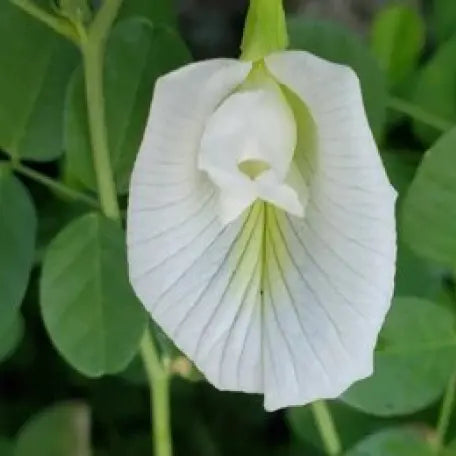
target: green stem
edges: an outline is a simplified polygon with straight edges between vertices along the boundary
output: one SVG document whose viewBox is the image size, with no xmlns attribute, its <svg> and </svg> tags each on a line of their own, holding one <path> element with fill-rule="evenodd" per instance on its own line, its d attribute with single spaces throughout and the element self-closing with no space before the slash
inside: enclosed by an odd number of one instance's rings
<svg viewBox="0 0 456 456">
<path fill-rule="evenodd" d="M 40 7 L 32 1 L 28 0 L 9 0 L 15 5 L 23 10 L 31 16 L 45 24 L 47 26 L 71 41 L 78 46 L 79 44 L 78 36 L 75 29 L 71 23 L 65 19 L 53 15 Z"/>
<path fill-rule="evenodd" d="M 105 46 L 111 27 L 122 4 L 122 0 L 105 0 L 87 33 L 83 28 L 78 27 L 80 41 L 83 58 L 89 127 L 100 202 L 103 211 L 106 216 L 114 220 L 120 220 L 120 214 L 113 171 L 111 166 L 106 125 L 103 72 L 104 66 Z"/>
<path fill-rule="evenodd" d="M 341 443 L 333 420 L 329 409 L 326 402 L 322 400 L 311 403 L 312 410 L 316 424 L 319 430 L 322 441 L 327 455 L 330 456 L 336 456 L 340 454 L 342 450 Z"/>
<path fill-rule="evenodd" d="M 389 98 L 388 106 L 392 109 L 407 115 L 414 119 L 434 128 L 435 129 L 444 132 L 452 128 L 455 124 L 445 119 L 431 113 L 425 110 L 419 106 L 402 99 L 394 97 Z"/>
<path fill-rule="evenodd" d="M 110 157 L 106 123 L 103 78 L 103 72 L 106 40 L 123 0 L 105 0 L 96 17 L 87 31 L 79 24 L 77 28 L 83 57 L 89 128 L 100 203 L 103 213 L 108 217 L 119 222 L 121 218 Z M 155 456 L 172 456 L 172 444 L 170 426 L 169 393 L 169 379 L 168 374 L 160 359 L 148 329 L 141 342 L 141 353 L 148 379 L 152 399 L 151 401 L 154 445 Z"/>
<path fill-rule="evenodd" d="M 152 428 L 152 432 L 154 443 L 154 456 L 172 456 L 172 451 L 170 425 L 169 386 L 169 374 L 163 366 L 156 350 L 156 346 L 150 334 L 148 328 L 145 332 L 141 342 L 141 353 L 145 369 L 151 389 Z"/>
<path fill-rule="evenodd" d="M 451 415 L 455 404 L 456 396 L 456 373 L 451 377 L 444 395 L 440 411 L 436 430 L 435 451 L 436 455 L 440 453 L 444 445 L 447 432 L 450 421 Z"/>
<path fill-rule="evenodd" d="M 95 171 L 100 202 L 101 207 L 106 217 L 116 220 L 120 220 L 120 214 L 113 172 L 111 166 L 106 127 L 105 116 L 105 106 L 103 86 L 103 72 L 104 50 L 98 43 L 93 43 L 89 40 L 83 43 L 82 46 L 87 104 L 88 118 Z"/>
<path fill-rule="evenodd" d="M 99 208 L 97 200 L 88 195 L 73 189 L 45 175 L 40 173 L 33 169 L 19 163 L 12 163 L 12 167 L 16 172 L 33 180 L 43 185 L 56 192 L 75 200 L 80 201 L 94 208 Z"/>
</svg>

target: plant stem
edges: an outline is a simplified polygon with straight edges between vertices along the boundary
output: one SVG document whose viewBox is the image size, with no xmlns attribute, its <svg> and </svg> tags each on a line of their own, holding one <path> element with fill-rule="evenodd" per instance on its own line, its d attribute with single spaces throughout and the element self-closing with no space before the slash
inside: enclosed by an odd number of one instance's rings
<svg viewBox="0 0 456 456">
<path fill-rule="evenodd" d="M 120 214 L 113 172 L 111 166 L 106 127 L 105 116 L 105 109 L 103 85 L 103 72 L 104 48 L 97 43 L 92 44 L 90 40 L 83 42 L 82 47 L 86 92 L 89 127 L 95 169 L 100 202 L 103 212 L 107 217 L 117 221 L 120 220 Z"/>
<path fill-rule="evenodd" d="M 12 167 L 16 172 L 33 180 L 47 187 L 56 192 L 78 201 L 85 203 L 94 208 L 99 208 L 97 200 L 88 195 L 73 189 L 31 168 L 19 163 L 12 163 Z"/>
<path fill-rule="evenodd" d="M 106 41 L 110 30 L 123 0 L 105 0 L 87 32 L 80 24 L 77 28 L 83 57 L 89 128 L 100 203 L 103 212 L 107 217 L 120 223 L 121 218 L 110 156 L 106 124 L 103 78 L 103 72 Z M 154 452 L 155 456 L 172 456 L 172 444 L 170 426 L 169 393 L 169 376 L 161 361 L 148 328 L 141 342 L 141 352 L 147 375 L 151 394 L 152 424 L 153 428 Z"/>
<path fill-rule="evenodd" d="M 79 43 L 78 36 L 74 27 L 68 20 L 53 15 L 36 4 L 32 1 L 28 0 L 9 0 L 15 5 L 20 8 L 31 16 L 40 21 L 56 32 L 68 39 L 78 46 Z"/>
<path fill-rule="evenodd" d="M 436 437 L 434 449 L 436 454 L 439 454 L 445 442 L 445 436 L 446 436 L 452 412 L 455 404 L 456 394 L 456 373 L 451 377 L 446 389 L 442 402 L 437 425 L 436 432 Z"/>
<path fill-rule="evenodd" d="M 154 456 L 172 456 L 172 451 L 170 425 L 169 386 L 169 374 L 163 366 L 156 350 L 156 346 L 151 336 L 148 327 L 141 342 L 141 353 L 145 369 L 151 389 L 152 428 L 152 432 L 154 443 Z"/>
<path fill-rule="evenodd" d="M 311 404 L 312 410 L 316 424 L 319 430 L 322 441 L 327 455 L 330 456 L 336 456 L 340 454 L 342 450 L 342 448 L 338 434 L 329 409 L 326 402 L 322 400 L 316 401 Z"/>
<path fill-rule="evenodd" d="M 419 106 L 402 99 L 394 97 L 389 98 L 388 106 L 392 109 L 407 115 L 414 119 L 434 128 L 440 131 L 445 132 L 454 126 L 456 124 L 447 120 L 429 112 L 428 112 Z"/>
<path fill-rule="evenodd" d="M 106 124 L 103 72 L 104 66 L 105 46 L 111 27 L 122 4 L 122 0 L 105 0 L 97 14 L 87 33 L 79 27 L 79 37 L 83 59 L 89 126 L 94 162 L 101 206 L 105 215 L 114 220 L 120 221 L 120 213 L 117 196 L 114 177 L 111 165 Z"/>
</svg>

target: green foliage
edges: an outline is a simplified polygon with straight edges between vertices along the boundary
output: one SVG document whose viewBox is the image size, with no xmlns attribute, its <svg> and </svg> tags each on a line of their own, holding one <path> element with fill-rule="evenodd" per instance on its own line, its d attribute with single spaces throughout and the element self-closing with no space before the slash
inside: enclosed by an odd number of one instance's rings
<svg viewBox="0 0 456 456">
<path fill-rule="evenodd" d="M 118 24 L 113 31 L 108 45 L 105 70 L 105 89 L 108 130 L 111 156 L 119 194 L 127 191 L 131 171 L 141 140 L 149 108 L 155 81 L 160 75 L 181 65 L 189 60 L 188 51 L 176 32 L 161 26 L 155 26 L 144 20 L 130 19 Z M 67 167 L 72 176 L 88 188 L 96 190 L 96 181 L 93 165 L 87 119 L 82 71 L 80 69 L 75 72 L 69 87 L 65 111 L 65 143 L 67 151 Z"/>
<path fill-rule="evenodd" d="M 8 358 L 13 353 L 20 341 L 23 335 L 24 329 L 22 317 L 19 315 L 15 315 L 12 319 L 0 320 L 0 362 Z"/>
<path fill-rule="evenodd" d="M 0 454 L 3 456 L 13 456 L 13 445 L 9 440 L 5 438 L 0 436 Z"/>
<path fill-rule="evenodd" d="M 380 418 L 365 414 L 339 401 L 331 401 L 329 404 L 331 413 L 341 439 L 343 448 L 349 448 L 368 435 L 380 430 L 388 423 L 384 418 Z M 309 444 L 323 451 L 321 439 L 310 406 L 290 408 L 287 412 L 287 420 L 294 435 L 301 441 Z"/>
<path fill-rule="evenodd" d="M 145 313 L 131 290 L 127 277 L 124 236 L 119 226 L 97 214 L 88 214 L 71 223 L 57 236 L 51 244 L 44 260 L 41 284 L 41 306 L 44 322 L 51 338 L 59 351 L 71 365 L 88 376 L 98 376 L 123 370 L 136 353 L 140 339 L 145 329 Z"/>
<path fill-rule="evenodd" d="M 443 263 L 454 268 L 456 264 L 456 156 L 456 127 L 442 137 L 426 154 L 418 172 L 409 190 L 404 204 L 403 213 L 405 239 L 413 250 L 423 256 Z"/>
<path fill-rule="evenodd" d="M 121 9 L 118 16 L 119 21 L 129 18 L 135 17 L 140 18 L 144 18 L 151 21 L 155 24 L 163 24 L 175 26 L 177 21 L 175 8 L 173 8 L 173 2 L 166 0 L 157 0 L 153 1 L 147 0 L 129 0 L 123 2 Z"/>
<path fill-rule="evenodd" d="M 435 34 L 439 40 L 443 41 L 455 34 L 456 30 L 455 26 L 456 22 L 456 3 L 452 0 L 433 0 L 432 5 L 433 11 L 432 18 Z"/>
<path fill-rule="evenodd" d="M 90 412 L 88 407 L 84 403 L 74 402 L 68 402 L 55 405 L 44 410 L 29 420 L 20 431 L 17 440 L 14 452 L 14 456 L 91 456 L 90 441 Z"/>
<path fill-rule="evenodd" d="M 371 39 L 371 47 L 381 66 L 386 73 L 391 86 L 401 83 L 416 67 L 420 53 L 424 44 L 425 36 L 425 27 L 422 19 L 416 11 L 406 5 L 398 3 L 389 5 L 379 12 L 375 19 L 372 30 Z"/>
<path fill-rule="evenodd" d="M 456 123 L 456 60 L 454 57 L 456 54 L 456 35 L 440 46 L 436 52 L 419 72 L 417 78 L 413 99 L 416 104 L 428 112 L 436 115 L 448 121 Z M 430 144 L 438 138 L 438 132 L 418 121 L 414 123 L 416 133 L 425 143 Z"/>
<path fill-rule="evenodd" d="M 419 165 L 421 157 L 419 153 L 408 151 L 397 150 L 384 152 L 383 151 L 382 158 L 388 174 L 389 179 L 399 194 L 396 212 L 399 230 L 398 235 L 397 265 L 396 269 L 395 286 L 395 296 L 414 296 L 432 299 L 436 298 L 442 290 L 443 274 L 442 266 L 419 257 L 411 250 L 406 242 L 402 228 L 403 222 L 403 216 L 402 206 L 405 195 Z"/>
<path fill-rule="evenodd" d="M 12 156 L 38 161 L 51 160 L 62 154 L 62 117 L 64 96 L 68 80 L 77 62 L 76 50 L 44 26 L 31 18 L 8 1 L 4 0 L 0 2 L 0 131 L 0 148 Z"/>
<path fill-rule="evenodd" d="M 346 456 L 412 456 L 431 456 L 436 454 L 425 440 L 423 435 L 418 430 L 403 428 L 395 428 L 380 432 L 368 437 L 362 441 L 346 454 Z"/>
<path fill-rule="evenodd" d="M 12 174 L 8 166 L 0 164 L 0 291 L 0 321 L 6 324 L 0 325 L 0 336 L 2 336 L 1 325 L 6 330 L 11 321 L 15 318 L 25 293 L 33 261 L 35 245 L 36 227 L 36 216 L 33 204 L 27 191 L 23 186 Z"/>
<path fill-rule="evenodd" d="M 91 12 L 88 0 L 59 0 L 59 6 L 62 14 L 72 21 L 84 23 L 88 22 L 91 16 Z"/>
<path fill-rule="evenodd" d="M 291 48 L 302 49 L 334 62 L 350 66 L 355 70 L 360 80 L 368 118 L 371 126 L 377 137 L 381 137 L 384 126 L 386 110 L 387 96 L 385 77 L 380 70 L 378 64 L 366 45 L 362 41 L 360 37 L 346 29 L 333 23 L 310 19 L 294 18 L 288 22 Z"/>
<path fill-rule="evenodd" d="M 411 414 L 435 401 L 442 393 L 455 367 L 456 351 L 456 324 L 454 314 L 447 309 L 431 302 L 415 298 L 399 298 L 394 301 L 380 336 L 375 359 L 375 370 L 372 376 L 355 384 L 341 397 L 344 402 L 367 413 L 382 416 L 390 416 Z"/>
</svg>

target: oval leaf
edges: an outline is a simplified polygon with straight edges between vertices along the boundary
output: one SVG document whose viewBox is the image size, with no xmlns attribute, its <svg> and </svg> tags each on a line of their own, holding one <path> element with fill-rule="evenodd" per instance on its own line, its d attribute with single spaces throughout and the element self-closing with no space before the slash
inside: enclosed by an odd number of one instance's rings
<svg viewBox="0 0 456 456">
<path fill-rule="evenodd" d="M 155 81 L 160 75 L 188 61 L 189 56 L 184 44 L 175 32 L 168 28 L 151 26 L 146 20 L 131 19 L 121 23 L 114 29 L 108 45 L 105 68 L 105 90 L 107 123 L 111 155 L 118 190 L 121 194 L 127 191 L 131 171 L 142 137 Z M 66 110 L 65 139 L 68 159 L 67 166 L 73 176 L 88 188 L 96 190 L 96 180 L 93 166 L 88 128 L 82 72 L 78 70 L 75 74 L 70 85 L 67 99 Z"/>
<path fill-rule="evenodd" d="M 397 4 L 393 4 L 386 7 L 378 13 L 373 24 L 371 39 L 371 47 L 381 66 L 385 71 L 392 86 L 403 81 L 415 68 L 425 40 L 425 28 L 423 20 L 419 15 L 416 10 L 406 5 Z"/>
<path fill-rule="evenodd" d="M 36 234 L 36 216 L 34 206 L 26 189 L 14 176 L 6 166 L 0 164 L 0 289 L 0 320 L 8 324 L 15 316 L 24 296 L 33 262 Z"/>
<path fill-rule="evenodd" d="M 431 404 L 442 394 L 455 366 L 456 352 L 455 316 L 446 308 L 418 298 L 398 298 L 394 302 L 381 333 L 375 359 L 375 368 L 373 376 L 357 383 L 341 397 L 344 402 L 367 413 L 380 416 L 393 416 L 413 413 Z"/>
<path fill-rule="evenodd" d="M 415 252 L 426 258 L 441 262 L 451 267 L 456 267 L 456 149 L 456 127 L 440 139 L 426 154 L 410 187 L 403 206 L 403 228 L 405 240 Z"/>
<path fill-rule="evenodd" d="M 418 75 L 416 84 L 414 89 L 413 100 L 420 108 L 445 120 L 456 124 L 456 60 L 454 57 L 456 54 L 456 34 L 454 37 L 443 44 L 421 70 Z M 414 129 L 417 135 L 425 142 L 429 144 L 436 140 L 440 133 L 433 128 L 423 124 L 418 121 L 414 121 Z"/>
<path fill-rule="evenodd" d="M 433 0 L 432 5 L 433 10 L 432 19 L 432 23 L 434 26 L 434 32 L 439 40 L 443 41 L 449 38 L 455 34 L 456 12 L 456 2 L 453 0 Z"/>
<path fill-rule="evenodd" d="M 90 443 L 90 412 L 88 408 L 84 403 L 74 402 L 67 402 L 50 407 L 30 419 L 23 427 L 19 433 L 14 453 L 14 456 L 91 456 Z"/>
<path fill-rule="evenodd" d="M 123 370 L 132 359 L 136 352 L 145 327 L 146 320 L 144 311 L 131 290 L 127 277 L 124 235 L 120 227 L 115 223 L 96 214 L 88 214 L 71 223 L 53 240 L 45 256 L 41 281 L 41 308 L 45 324 L 52 340 L 64 358 L 74 367 L 88 376 L 98 376 Z"/>
<path fill-rule="evenodd" d="M 346 453 L 346 456 L 427 456 L 431 456 L 435 454 L 431 449 L 430 445 L 425 441 L 423 436 L 416 430 L 404 428 L 398 428 L 381 431 L 368 437 L 355 446 L 354 448 Z"/>
<path fill-rule="evenodd" d="M 12 156 L 41 161 L 54 159 L 62 153 L 63 107 L 65 91 L 71 74 L 78 60 L 77 52 L 70 44 L 8 1 L 0 1 L 0 147 Z"/>
</svg>

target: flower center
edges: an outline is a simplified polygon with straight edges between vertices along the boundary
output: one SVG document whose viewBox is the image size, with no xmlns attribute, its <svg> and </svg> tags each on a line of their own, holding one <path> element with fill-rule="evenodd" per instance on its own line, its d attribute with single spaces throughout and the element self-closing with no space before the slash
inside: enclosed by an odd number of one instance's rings
<svg viewBox="0 0 456 456">
<path fill-rule="evenodd" d="M 255 180 L 258 177 L 263 173 L 271 169 L 270 165 L 266 162 L 261 160 L 248 159 L 238 163 L 238 167 L 241 172 L 248 176 L 251 180 Z"/>
<path fill-rule="evenodd" d="M 234 220 L 246 209 L 258 199 L 274 205 L 294 215 L 303 216 L 303 205 L 299 200 L 298 193 L 293 187 L 289 179 L 297 138 L 297 129 L 293 113 L 280 87 L 263 67 L 255 68 L 240 88 L 224 100 L 209 118 L 202 136 L 198 160 L 198 168 L 206 172 L 219 191 L 219 219 L 225 224 Z"/>
</svg>

